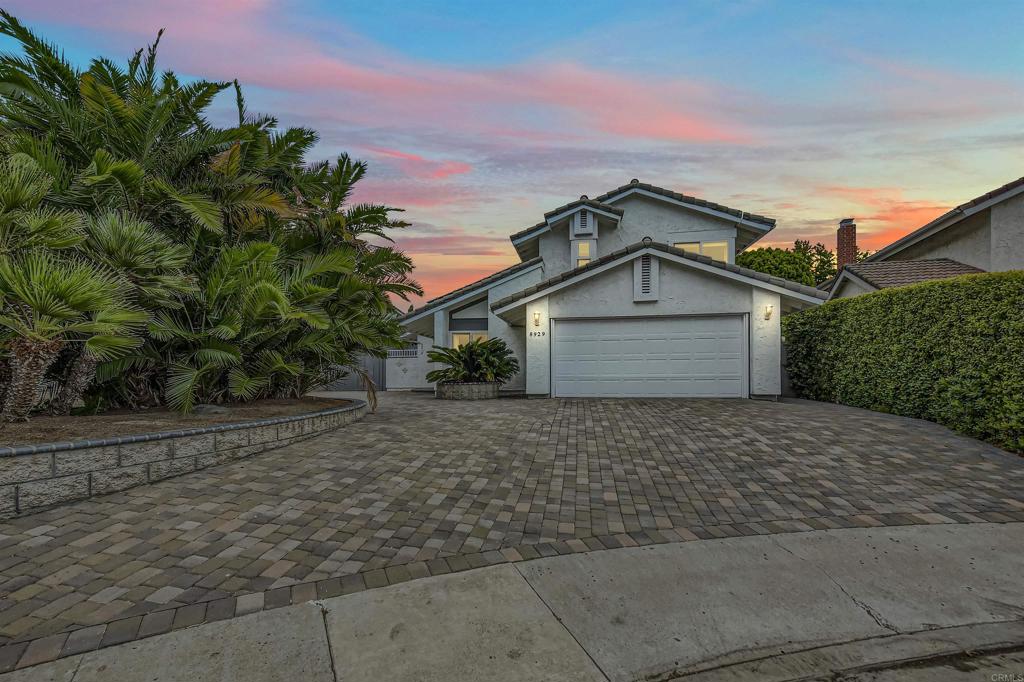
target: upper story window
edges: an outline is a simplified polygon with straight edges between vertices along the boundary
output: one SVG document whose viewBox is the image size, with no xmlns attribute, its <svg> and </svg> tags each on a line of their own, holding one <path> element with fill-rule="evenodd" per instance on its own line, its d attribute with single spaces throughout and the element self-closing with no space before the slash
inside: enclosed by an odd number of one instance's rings
<svg viewBox="0 0 1024 682">
<path fill-rule="evenodd" d="M 578 240 L 573 242 L 575 267 L 581 267 L 587 265 L 593 258 L 594 240 Z"/>
<path fill-rule="evenodd" d="M 729 245 L 727 241 L 706 241 L 704 242 L 680 242 L 673 244 L 674 247 L 688 252 L 701 254 L 722 262 L 730 262 L 728 257 Z"/>
</svg>

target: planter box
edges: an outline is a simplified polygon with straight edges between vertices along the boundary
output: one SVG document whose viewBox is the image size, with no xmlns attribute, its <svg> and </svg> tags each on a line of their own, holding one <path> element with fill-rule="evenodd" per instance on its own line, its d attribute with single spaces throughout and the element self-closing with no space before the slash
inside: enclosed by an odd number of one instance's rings
<svg viewBox="0 0 1024 682">
<path fill-rule="evenodd" d="M 30 513 L 60 504 L 118 491 L 188 473 L 210 466 L 243 458 L 339 427 L 363 416 L 369 408 L 364 401 L 354 401 L 348 405 L 305 414 L 193 428 L 184 430 L 116 437 L 94 440 L 8 447 L 0 447 L 0 519 Z"/>
<path fill-rule="evenodd" d="M 446 400 L 473 400 L 496 399 L 499 395 L 500 382 L 481 382 L 477 383 L 444 383 L 436 385 L 435 398 Z"/>
</svg>

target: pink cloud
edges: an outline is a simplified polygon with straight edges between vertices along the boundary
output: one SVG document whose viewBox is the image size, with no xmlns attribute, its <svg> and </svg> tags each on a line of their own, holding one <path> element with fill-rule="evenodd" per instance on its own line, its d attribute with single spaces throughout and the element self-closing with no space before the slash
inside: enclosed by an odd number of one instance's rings
<svg viewBox="0 0 1024 682">
<path fill-rule="evenodd" d="M 164 4 L 139 2 L 114 5 L 96 0 L 39 3 L 13 0 L 11 9 L 31 20 L 45 20 L 118 31 L 136 37 L 151 37 L 161 25 L 168 29 L 162 49 L 173 68 L 219 79 L 238 78 L 245 84 L 353 103 L 339 108 L 354 124 L 438 124 L 444 127 L 480 131 L 496 128 L 509 132 L 524 128 L 520 135 L 529 135 L 539 125 L 530 121 L 557 119 L 559 125 L 575 134 L 587 132 L 656 140 L 735 143 L 749 141 L 749 133 L 711 113 L 718 89 L 706 84 L 680 79 L 657 79 L 645 75 L 610 72 L 571 63 L 527 63 L 506 68 L 470 69 L 415 62 L 401 57 L 374 55 L 365 64 L 337 55 L 305 34 L 291 28 L 277 16 L 278 5 L 267 0 L 230 0 L 226 2 L 181 1 L 170 12 Z M 454 164 L 438 171 L 443 175 L 467 172 Z"/>
<path fill-rule="evenodd" d="M 849 211 L 856 219 L 858 226 L 858 246 L 863 249 L 879 249 L 946 212 L 950 207 L 939 202 L 924 200 L 910 200 L 903 198 L 903 192 L 900 188 L 888 187 L 861 187 L 829 186 L 820 188 L 819 192 L 836 200 L 839 207 Z"/>
<path fill-rule="evenodd" d="M 399 233 L 392 235 L 396 242 L 396 247 L 406 253 L 411 254 L 497 256 L 514 257 L 514 250 L 508 238 L 471 233 L 459 228 L 450 228 L 439 233 L 424 236 Z"/>
<path fill-rule="evenodd" d="M 420 179 L 437 180 L 442 180 L 454 175 L 469 173 L 473 167 L 468 163 L 453 161 L 433 161 L 416 154 L 378 147 L 364 147 L 371 153 L 382 158 L 392 160 L 399 169 L 406 175 Z"/>
</svg>

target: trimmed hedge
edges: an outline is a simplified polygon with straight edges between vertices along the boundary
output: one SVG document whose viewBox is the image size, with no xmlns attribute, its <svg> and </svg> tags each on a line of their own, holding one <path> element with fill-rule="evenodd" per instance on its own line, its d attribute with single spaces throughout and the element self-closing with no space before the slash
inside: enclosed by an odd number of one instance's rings
<svg viewBox="0 0 1024 682">
<path fill-rule="evenodd" d="M 792 386 L 801 397 L 844 404 L 937 422 L 960 432 L 1018 452 L 1024 452 L 1024 271 L 963 276 L 831 301 L 816 308 L 784 317 L 783 330 L 787 353 L 786 366 Z"/>
</svg>

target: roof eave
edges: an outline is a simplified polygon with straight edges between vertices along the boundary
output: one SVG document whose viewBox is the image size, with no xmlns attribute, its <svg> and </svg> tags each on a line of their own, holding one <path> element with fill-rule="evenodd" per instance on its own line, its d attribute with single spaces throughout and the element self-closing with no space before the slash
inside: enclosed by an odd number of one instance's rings
<svg viewBox="0 0 1024 682">
<path fill-rule="evenodd" d="M 1007 190 L 994 195 L 985 200 L 975 204 L 970 202 L 957 207 L 881 249 L 864 260 L 868 262 L 883 261 L 887 258 L 962 221 L 967 218 L 990 208 L 995 205 L 1024 192 L 1024 182 L 1016 181 Z"/>
</svg>

